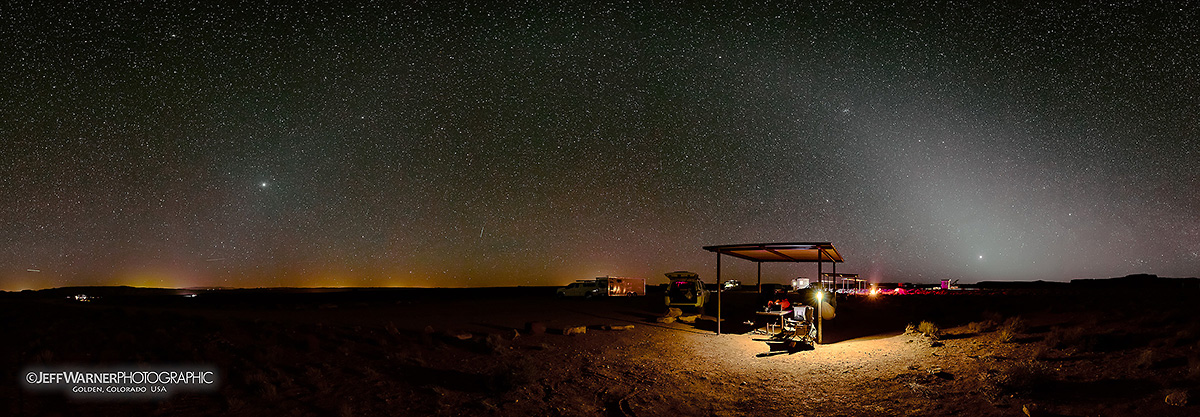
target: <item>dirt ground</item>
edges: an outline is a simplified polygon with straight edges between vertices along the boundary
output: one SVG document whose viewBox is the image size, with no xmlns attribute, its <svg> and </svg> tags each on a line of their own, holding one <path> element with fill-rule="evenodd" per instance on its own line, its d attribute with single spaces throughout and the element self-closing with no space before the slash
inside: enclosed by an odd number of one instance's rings
<svg viewBox="0 0 1200 417">
<path fill-rule="evenodd" d="M 305 416 L 418 415 L 591 416 L 731 415 L 882 416 L 907 415 L 1050 416 L 1200 416 L 1200 322 L 1193 292 L 1147 293 L 1084 291 L 1027 292 L 1003 295 L 937 295 L 864 297 L 839 300 L 836 318 L 825 322 L 825 344 L 790 348 L 749 332 L 759 298 L 750 292 L 723 295 L 721 336 L 710 319 L 691 324 L 654 322 L 665 312 L 661 296 L 589 300 L 552 298 L 552 289 L 527 288 L 487 290 L 365 290 L 344 292 L 214 291 L 190 299 L 174 294 L 109 296 L 83 304 L 60 296 L 13 294 L 0 298 L 0 317 L 6 325 L 0 415 L 284 415 Z M 31 392 L 21 384 L 24 369 L 34 365 L 171 364 L 204 363 L 220 369 L 218 392 L 177 394 L 166 400 L 77 400 L 61 394 Z M 905 327 L 924 321 L 937 325 L 935 337 Z M 562 335 L 564 327 L 588 326 L 585 334 Z M 1186 395 L 1191 399 L 1183 406 L 1167 404 Z"/>
</svg>

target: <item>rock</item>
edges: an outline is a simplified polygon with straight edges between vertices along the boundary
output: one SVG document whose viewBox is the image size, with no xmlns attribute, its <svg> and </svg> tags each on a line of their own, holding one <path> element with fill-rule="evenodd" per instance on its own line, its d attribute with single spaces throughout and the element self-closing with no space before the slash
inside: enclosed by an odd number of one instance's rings
<svg viewBox="0 0 1200 417">
<path fill-rule="evenodd" d="M 563 335 L 567 335 L 586 334 L 587 326 L 570 326 L 572 327 L 567 327 L 563 329 Z"/>
<path fill-rule="evenodd" d="M 546 325 L 541 322 L 536 321 L 532 322 L 527 322 L 525 325 L 525 329 L 527 333 L 534 335 L 540 335 L 546 333 Z"/>
<path fill-rule="evenodd" d="M 435 330 L 431 325 L 427 325 L 424 329 L 421 335 L 421 339 L 422 343 L 428 344 L 432 343 L 436 334 Z"/>
<path fill-rule="evenodd" d="M 659 317 L 655 320 L 660 323 L 672 323 L 676 321 L 676 317 Z"/>
<path fill-rule="evenodd" d="M 1174 406 L 1183 407 L 1188 404 L 1188 391 L 1175 391 L 1166 396 L 1165 401 L 1168 404 Z"/>
<path fill-rule="evenodd" d="M 459 340 L 469 340 L 473 338 L 473 334 L 466 332 L 450 332 L 450 336 Z"/>
<path fill-rule="evenodd" d="M 954 375 L 948 372 L 947 372 L 939 370 L 936 372 L 931 372 L 932 375 L 939 378 L 947 380 L 952 380 L 954 379 Z"/>
<path fill-rule="evenodd" d="M 682 310 L 678 308 L 669 308 L 667 313 L 666 313 L 665 317 L 669 317 L 673 318 L 678 317 L 682 315 Z"/>
<path fill-rule="evenodd" d="M 1045 415 L 1042 411 L 1040 406 L 1035 403 L 1028 403 L 1022 406 L 1022 410 L 1025 415 L 1029 417 L 1037 417 Z"/>
<path fill-rule="evenodd" d="M 678 321 L 684 323 L 694 323 L 697 319 L 701 318 L 699 314 L 696 314 L 692 315 L 682 315 L 678 317 L 677 318 Z"/>
<path fill-rule="evenodd" d="M 629 324 L 631 325 L 622 325 L 614 326 L 606 325 L 602 327 L 604 330 L 615 331 L 623 331 L 633 329 L 635 325 Z"/>
<path fill-rule="evenodd" d="M 499 334 L 488 334 L 484 340 L 484 344 L 487 348 L 489 350 L 496 353 L 503 351 L 507 346 L 507 341 Z"/>
</svg>

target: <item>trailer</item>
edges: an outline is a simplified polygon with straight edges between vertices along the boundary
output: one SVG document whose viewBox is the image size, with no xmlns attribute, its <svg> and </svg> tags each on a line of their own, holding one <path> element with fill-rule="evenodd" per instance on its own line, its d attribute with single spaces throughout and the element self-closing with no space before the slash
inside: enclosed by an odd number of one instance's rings
<svg viewBox="0 0 1200 417">
<path fill-rule="evenodd" d="M 645 294 L 645 279 L 641 278 L 605 276 L 586 280 L 579 280 L 565 287 L 558 289 L 556 295 L 560 297 L 579 297 L 590 298 L 600 296 L 639 296 Z"/>
</svg>

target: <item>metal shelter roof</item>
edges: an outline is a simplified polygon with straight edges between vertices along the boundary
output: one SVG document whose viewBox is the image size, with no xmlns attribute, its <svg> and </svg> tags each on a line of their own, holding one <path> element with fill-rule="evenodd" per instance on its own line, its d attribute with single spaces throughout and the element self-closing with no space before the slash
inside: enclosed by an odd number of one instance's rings
<svg viewBox="0 0 1200 417">
<path fill-rule="evenodd" d="M 787 243 L 762 243 L 704 246 L 703 249 L 756 262 L 844 262 L 844 260 L 830 242 L 791 242 Z"/>
</svg>

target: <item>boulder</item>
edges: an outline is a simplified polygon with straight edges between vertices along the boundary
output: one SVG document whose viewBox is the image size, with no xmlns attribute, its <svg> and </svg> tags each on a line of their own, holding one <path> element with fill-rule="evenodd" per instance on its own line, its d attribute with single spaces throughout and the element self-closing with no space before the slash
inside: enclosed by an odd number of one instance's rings
<svg viewBox="0 0 1200 417">
<path fill-rule="evenodd" d="M 702 316 L 698 315 L 700 314 L 696 314 L 692 315 L 682 315 L 678 317 L 677 318 L 678 321 L 684 323 L 693 323 Z"/>
<path fill-rule="evenodd" d="M 586 334 L 587 326 L 571 326 L 563 329 L 563 334 L 567 335 Z"/>
<path fill-rule="evenodd" d="M 631 324 L 627 325 L 620 325 L 614 326 L 606 325 L 602 327 L 604 330 L 615 331 L 623 331 L 633 329 L 634 325 Z"/>
<path fill-rule="evenodd" d="M 665 316 L 666 317 L 672 317 L 670 318 L 680 317 L 682 314 L 682 310 L 678 308 L 669 308 Z"/>
<path fill-rule="evenodd" d="M 533 322 L 527 322 L 525 325 L 525 329 L 527 333 L 533 335 L 538 335 L 546 333 L 546 325 L 541 322 L 535 321 Z"/>
<path fill-rule="evenodd" d="M 499 334 L 488 334 L 484 340 L 484 344 L 486 348 L 492 352 L 500 352 L 504 350 L 508 346 L 508 342 Z"/>
<path fill-rule="evenodd" d="M 1169 405 L 1181 407 L 1187 406 L 1188 402 L 1188 391 L 1175 391 L 1166 396 L 1165 401 Z"/>
</svg>

